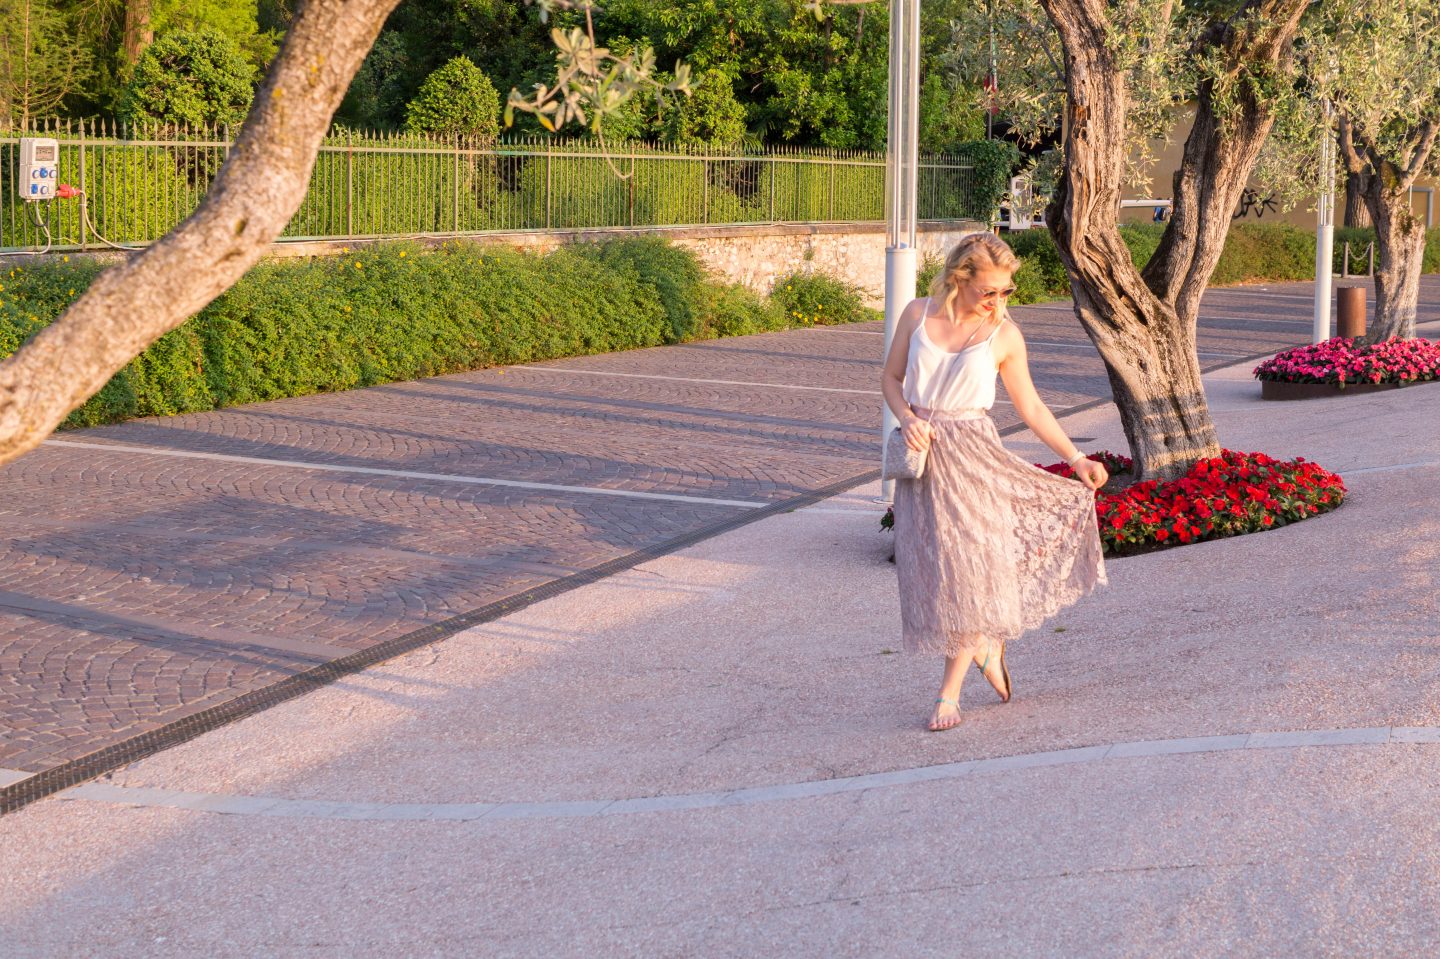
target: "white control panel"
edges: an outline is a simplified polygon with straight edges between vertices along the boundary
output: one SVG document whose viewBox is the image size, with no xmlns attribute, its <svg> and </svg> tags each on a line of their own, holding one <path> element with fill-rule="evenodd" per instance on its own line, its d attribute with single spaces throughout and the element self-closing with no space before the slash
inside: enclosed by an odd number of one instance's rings
<svg viewBox="0 0 1440 959">
<path fill-rule="evenodd" d="M 58 140 L 51 138 L 22 138 L 20 142 L 19 188 L 25 201 L 51 200 L 55 198 L 58 181 Z"/>
</svg>

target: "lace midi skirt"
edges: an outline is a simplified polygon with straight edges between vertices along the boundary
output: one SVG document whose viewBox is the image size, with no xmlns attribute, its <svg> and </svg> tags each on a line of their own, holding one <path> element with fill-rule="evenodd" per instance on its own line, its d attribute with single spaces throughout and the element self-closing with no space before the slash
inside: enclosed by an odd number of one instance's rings
<svg viewBox="0 0 1440 959">
<path fill-rule="evenodd" d="M 982 409 L 935 414 L 930 420 L 936 431 L 924 475 L 918 480 L 896 480 L 894 500 L 896 560 L 901 604 L 904 650 L 960 658 L 981 651 L 988 640 L 1009 640 L 1034 627 L 1106 582 L 1093 493 L 1079 481 L 1050 474 L 1004 449 L 992 419 Z"/>
</svg>

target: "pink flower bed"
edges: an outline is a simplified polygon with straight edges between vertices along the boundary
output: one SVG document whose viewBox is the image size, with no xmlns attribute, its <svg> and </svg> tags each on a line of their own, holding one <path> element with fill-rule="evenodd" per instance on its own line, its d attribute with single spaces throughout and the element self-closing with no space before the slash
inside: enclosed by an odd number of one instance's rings
<svg viewBox="0 0 1440 959">
<path fill-rule="evenodd" d="M 1387 340 L 1379 343 L 1357 343 L 1356 339 L 1335 337 L 1321 343 L 1294 348 L 1280 353 L 1256 367 L 1253 373 L 1258 380 L 1336 385 L 1339 389 L 1352 384 L 1407 384 L 1440 378 L 1440 344 L 1420 338 Z"/>
</svg>

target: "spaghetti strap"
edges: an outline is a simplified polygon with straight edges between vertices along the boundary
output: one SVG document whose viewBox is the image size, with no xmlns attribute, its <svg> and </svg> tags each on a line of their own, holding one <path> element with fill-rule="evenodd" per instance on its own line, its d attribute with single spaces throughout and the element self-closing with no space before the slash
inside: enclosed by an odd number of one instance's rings
<svg viewBox="0 0 1440 959">
<path fill-rule="evenodd" d="M 988 344 L 992 344 L 995 338 L 1003 327 L 1009 321 L 1008 317 L 1002 317 L 1001 321 L 987 338 L 985 342 Z"/>
</svg>

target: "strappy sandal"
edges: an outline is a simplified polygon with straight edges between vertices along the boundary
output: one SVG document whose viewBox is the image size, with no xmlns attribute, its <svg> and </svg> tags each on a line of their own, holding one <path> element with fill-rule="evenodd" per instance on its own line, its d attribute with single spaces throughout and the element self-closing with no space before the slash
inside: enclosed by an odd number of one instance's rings
<svg viewBox="0 0 1440 959">
<path fill-rule="evenodd" d="M 928 732 L 939 732 L 949 730 L 961 725 L 962 720 L 958 718 L 955 722 L 948 725 L 940 726 L 927 726 Z M 940 697 L 935 700 L 936 704 L 948 704 L 954 706 L 958 715 L 960 707 L 958 697 L 953 700 Z"/>
<path fill-rule="evenodd" d="M 1005 663 L 1005 642 L 1000 643 L 1000 657 L 999 662 L 1006 688 L 1001 696 L 1002 703 L 1007 703 L 1011 700 L 1012 692 L 1011 678 Z M 984 662 L 977 665 L 983 676 L 994 648 L 992 644 L 988 650 Z"/>
</svg>

